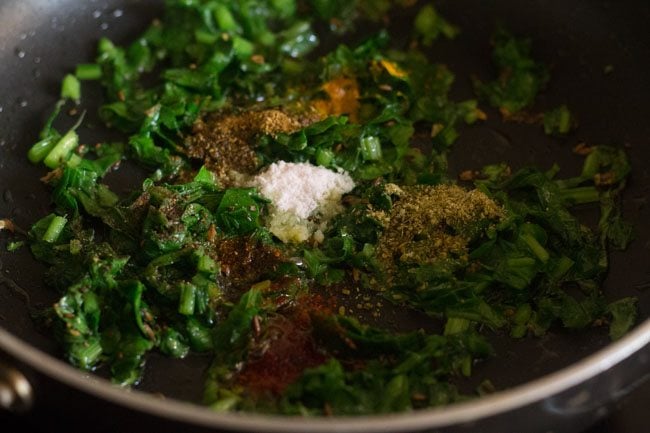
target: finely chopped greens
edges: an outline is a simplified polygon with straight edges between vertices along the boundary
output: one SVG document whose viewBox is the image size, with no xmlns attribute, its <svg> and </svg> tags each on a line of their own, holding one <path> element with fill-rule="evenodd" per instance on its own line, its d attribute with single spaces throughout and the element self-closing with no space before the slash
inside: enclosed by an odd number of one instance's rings
<svg viewBox="0 0 650 433">
<path fill-rule="evenodd" d="M 32 225 L 28 241 L 35 258 L 50 265 L 45 280 L 62 295 L 48 313 L 69 362 L 88 371 L 105 365 L 115 384 L 136 385 L 143 373 L 147 353 L 154 350 L 179 359 L 194 351 L 211 356 L 203 400 L 216 411 L 250 410 L 305 415 L 358 414 L 401 411 L 450 403 L 469 397 L 456 389 L 457 378 L 470 376 L 477 361 L 496 355 L 489 342 L 490 334 L 507 333 L 515 339 L 609 324 L 611 338 L 619 338 L 635 323 L 635 299 L 625 298 L 608 304 L 599 288 L 608 266 L 607 250 L 625 248 L 633 231 L 623 220 L 617 203 L 630 169 L 624 151 L 603 146 L 589 147 L 580 176 L 558 180 L 557 169 L 523 168 L 513 173 L 507 163 L 483 167 L 459 187 L 447 173 L 446 157 L 462 126 L 486 119 L 476 100 L 454 101 L 448 95 L 455 76 L 446 66 L 430 62 L 418 47 L 431 45 L 439 35 L 452 39 L 459 30 L 440 16 L 431 4 L 413 6 L 411 2 L 252 0 L 167 0 L 164 18 L 151 24 L 132 44 L 121 47 L 101 38 L 95 63 L 81 65 L 63 81 L 62 98 L 27 156 L 53 170 L 44 179 L 53 189 L 54 212 Z M 531 57 L 530 43 L 499 29 L 495 37 L 495 55 L 501 79 L 487 84 L 474 80 L 478 96 L 510 115 L 531 105 L 549 77 L 546 67 Z M 98 80 L 106 96 L 98 114 L 107 125 L 125 133 L 123 142 L 85 146 L 78 124 L 63 133 L 54 127 L 67 100 L 83 101 L 81 80 Z M 415 8 L 414 34 L 407 48 L 395 46 L 385 29 L 354 45 L 337 44 L 330 52 L 315 54 L 320 38 L 335 38 L 356 26 L 358 16 L 382 18 L 391 6 Z M 428 330 L 398 331 L 377 325 L 375 306 L 391 304 L 396 310 L 415 309 L 425 313 L 435 325 Z M 103 182 L 104 176 L 126 158 L 146 167 L 149 177 L 126 197 L 120 197 Z M 311 230 L 302 237 L 275 237 L 270 218 L 283 200 L 293 203 Z M 568 133 L 572 121 L 564 105 L 543 118 L 547 133 Z M 597 229 L 586 228 L 570 211 L 575 204 L 601 207 Z M 357 308 L 345 308 L 344 298 L 354 291 L 370 301 Z M 326 177 L 340 189 L 334 196 L 313 186 Z M 296 190 L 265 192 L 270 184 L 292 189 L 291 183 L 302 183 Z"/>
</svg>

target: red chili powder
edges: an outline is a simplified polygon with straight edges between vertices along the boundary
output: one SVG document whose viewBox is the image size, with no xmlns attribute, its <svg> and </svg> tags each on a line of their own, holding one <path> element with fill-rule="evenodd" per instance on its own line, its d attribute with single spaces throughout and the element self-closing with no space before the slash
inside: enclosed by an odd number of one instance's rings
<svg viewBox="0 0 650 433">
<path fill-rule="evenodd" d="M 238 376 L 238 382 L 245 387 L 253 394 L 268 394 L 279 395 L 302 374 L 305 369 L 316 367 L 324 363 L 329 358 L 318 346 L 312 334 L 312 328 L 310 312 L 316 312 L 324 314 L 331 314 L 331 307 L 329 302 L 318 295 L 302 297 L 295 307 L 285 315 L 278 315 L 271 318 L 264 328 L 263 335 L 257 343 L 256 347 L 264 348 L 260 356 L 252 355 Z"/>
</svg>

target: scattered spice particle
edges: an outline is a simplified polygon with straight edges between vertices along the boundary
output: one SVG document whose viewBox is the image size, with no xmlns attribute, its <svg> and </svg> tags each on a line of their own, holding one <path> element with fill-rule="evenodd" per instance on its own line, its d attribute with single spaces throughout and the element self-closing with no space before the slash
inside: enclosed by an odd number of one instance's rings
<svg viewBox="0 0 650 433">
<path fill-rule="evenodd" d="M 257 54 L 251 56 L 251 60 L 253 63 L 260 64 L 260 65 L 265 63 L 265 58 L 261 55 Z"/>
<path fill-rule="evenodd" d="M 417 401 L 424 401 L 428 398 L 427 397 L 426 395 L 422 393 L 417 392 L 412 394 L 411 399 Z"/>
<path fill-rule="evenodd" d="M 15 226 L 11 220 L 7 219 L 1 219 L 0 222 L 0 230 L 7 230 L 11 232 L 14 232 L 15 228 Z"/>
<path fill-rule="evenodd" d="M 535 125 L 539 125 L 543 123 L 544 113 L 532 113 L 524 111 L 512 112 L 502 106 L 499 110 L 502 117 L 504 121 L 509 122 L 524 124 Z"/>
<path fill-rule="evenodd" d="M 593 151 L 593 147 L 586 144 L 587 143 L 581 142 L 576 145 L 573 149 L 573 153 L 577 154 L 578 155 L 585 156 L 589 154 Z"/>
<path fill-rule="evenodd" d="M 459 175 L 459 180 L 464 181 L 472 181 L 472 180 L 476 179 L 479 174 L 477 171 L 469 170 L 463 170 Z"/>
</svg>

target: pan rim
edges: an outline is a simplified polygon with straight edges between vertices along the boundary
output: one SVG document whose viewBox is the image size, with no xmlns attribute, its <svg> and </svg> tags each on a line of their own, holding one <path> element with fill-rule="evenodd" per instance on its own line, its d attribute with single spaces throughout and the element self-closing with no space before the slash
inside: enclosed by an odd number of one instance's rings
<svg viewBox="0 0 650 433">
<path fill-rule="evenodd" d="M 351 417 L 315 418 L 288 417 L 250 413 L 217 413 L 203 406 L 170 398 L 162 400 L 144 391 L 123 389 L 111 384 L 108 380 L 80 371 L 60 360 L 24 342 L 0 326 L 0 348 L 16 359 L 68 386 L 120 406 L 168 419 L 204 427 L 225 428 L 234 431 L 300 432 L 309 431 L 316 433 L 335 432 L 401 432 L 443 427 L 461 423 L 470 423 L 529 405 L 567 390 L 592 378 L 627 359 L 650 344 L 650 319 L 646 319 L 627 335 L 577 362 L 557 371 L 509 389 L 473 400 L 447 406 L 395 414 Z"/>
</svg>

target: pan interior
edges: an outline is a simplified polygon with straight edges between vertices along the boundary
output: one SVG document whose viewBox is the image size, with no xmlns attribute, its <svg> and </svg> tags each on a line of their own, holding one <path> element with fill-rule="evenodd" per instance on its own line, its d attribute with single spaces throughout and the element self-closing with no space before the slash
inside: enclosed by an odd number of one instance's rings
<svg viewBox="0 0 650 433">
<path fill-rule="evenodd" d="M 650 286 L 650 267 L 646 264 L 650 245 L 650 212 L 650 171 L 645 164 L 650 158 L 650 125 L 646 98 L 650 93 L 650 36 L 645 25 L 650 19 L 650 6 L 643 1 L 579 0 L 568 2 L 559 0 L 519 2 L 515 0 L 442 0 L 436 3 L 441 13 L 463 30 L 456 41 L 438 41 L 430 51 L 431 59 L 447 64 L 458 76 L 451 96 L 458 99 L 472 97 L 469 76 L 491 77 L 489 36 L 499 21 L 515 32 L 533 37 L 536 56 L 551 66 L 552 81 L 537 103 L 543 109 L 566 103 L 579 118 L 579 130 L 562 140 L 547 138 L 537 127 L 501 123 L 496 112 L 488 110 L 488 122 L 464 129 L 450 160 L 452 173 L 506 160 L 515 169 L 532 163 L 545 169 L 557 161 L 565 173 L 576 173 L 582 160 L 570 152 L 576 143 L 626 145 L 634 167 L 624 202 L 625 216 L 636 226 L 637 238 L 627 252 L 614 255 L 605 290 L 609 297 L 636 296 L 640 299 L 640 318 L 650 317 L 650 296 L 644 288 Z M 78 63 L 92 59 L 98 37 L 107 36 L 119 43 L 128 41 L 162 11 L 161 1 L 120 0 L 100 2 L 5 0 L 0 5 L 0 75 L 3 79 L 0 106 L 0 217 L 8 217 L 23 229 L 50 211 L 49 193 L 38 179 L 45 174 L 41 167 L 32 166 L 25 157 L 27 149 L 35 141 L 45 117 L 57 99 L 60 79 Z M 606 345 L 609 339 L 602 332 L 592 331 L 583 334 L 551 333 L 542 339 L 532 338 L 514 344 L 507 338 L 495 338 L 494 344 L 499 356 L 479 366 L 477 377 L 488 377 L 500 389 L 522 383 L 566 366 Z M 22 339 L 52 355 L 61 355 L 48 332 L 38 328 L 31 315 L 58 297 L 43 286 L 43 267 L 34 261 L 25 247 L 14 253 L 6 253 L 7 232 L 0 233 L 0 325 Z M 150 356 L 141 389 L 193 401 L 200 400 L 204 370 L 210 360 L 196 355 L 181 362 L 156 355 Z M 109 137 L 94 114 L 98 105 L 86 104 L 90 123 L 95 125 L 79 132 L 90 143 Z M 127 166 L 113 180 L 117 192 L 137 183 L 139 171 Z M 84 101 L 97 101 L 100 96 L 98 89 L 85 90 Z M 396 31 L 409 31 L 398 24 L 407 20 L 393 20 Z"/>
</svg>

